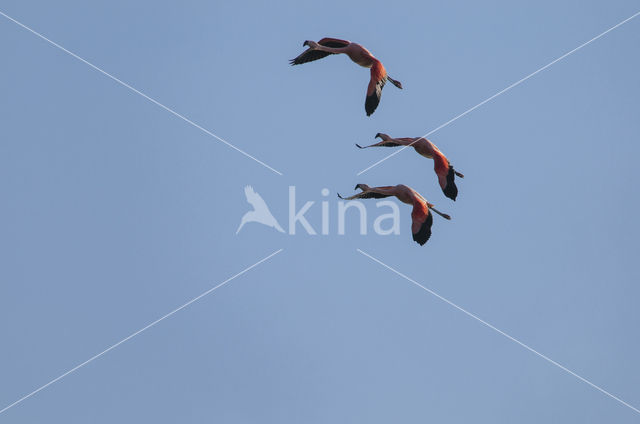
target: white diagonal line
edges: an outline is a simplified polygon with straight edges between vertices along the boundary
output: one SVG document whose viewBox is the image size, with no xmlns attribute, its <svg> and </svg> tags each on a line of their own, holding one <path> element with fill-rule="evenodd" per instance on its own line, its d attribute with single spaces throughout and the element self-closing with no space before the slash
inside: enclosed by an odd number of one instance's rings
<svg viewBox="0 0 640 424">
<path fill-rule="evenodd" d="M 421 284 L 386 264 L 360 249 L 357 249 L 358 252 L 374 261 L 398 275 L 441 300 L 452 306 L 458 310 L 521 346 L 559 368 L 575 377 L 604 394 L 617 401 L 627 407 L 640 414 L 640 410 L 586 379 L 541 353 L 482 319 L 435 292 L 427 288 Z"/>
<path fill-rule="evenodd" d="M 271 254 L 217 285 L 194 298 L 168 313 L 133 333 L 99 353 L 95 355 L 33 391 L 17 400 L 0 410 L 0 415 L 4 412 L 27 399 L 70 374 L 102 356 L 122 344 L 131 339 L 162 321 L 221 287 L 281 252 L 284 249 L 279 249 Z"/>
<path fill-rule="evenodd" d="M 277 174 L 282 175 L 282 173 L 222 138 L 208 130 L 181 114 L 168 107 L 151 97 L 133 87 L 116 77 L 58 44 L 36 31 L 6 14 L 0 11 L 1 15 L 23 28 L 73 57 L 89 66 L 123 86 L 153 103 L 158 106 L 210 136 L 215 138 L 243 155 L 253 160 Z"/>
<path fill-rule="evenodd" d="M 640 11 L 624 20 L 561 56 L 550 62 L 544 66 L 515 82 L 462 113 L 458 115 L 427 133 L 419 138 L 425 138 L 445 127 L 462 117 L 513 88 L 565 58 L 603 36 L 631 20 L 640 14 Z M 357 173 L 358 176 L 364 173 L 383 162 L 399 153 L 412 145 L 420 139 L 418 138 L 417 140 L 408 145 L 404 146 Z"/>
</svg>

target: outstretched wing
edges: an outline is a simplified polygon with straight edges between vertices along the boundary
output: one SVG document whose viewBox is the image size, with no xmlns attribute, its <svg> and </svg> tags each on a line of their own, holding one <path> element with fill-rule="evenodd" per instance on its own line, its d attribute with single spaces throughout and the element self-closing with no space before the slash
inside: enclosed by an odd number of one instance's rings
<svg viewBox="0 0 640 424">
<path fill-rule="evenodd" d="M 337 196 L 344 200 L 362 199 L 379 198 L 383 198 L 390 197 L 390 194 L 383 194 L 376 190 L 376 189 L 380 188 L 384 189 L 391 188 L 392 187 L 388 186 L 383 187 L 374 187 L 352 196 L 344 198 L 339 194 Z"/>
<path fill-rule="evenodd" d="M 255 192 L 252 186 L 245 186 L 245 195 L 247 200 L 253 207 L 255 211 L 262 210 L 269 210 L 265 202 L 259 194 Z"/>
<path fill-rule="evenodd" d="M 418 141 L 419 139 L 407 137 L 402 137 L 397 139 L 402 140 L 410 143 L 414 143 Z"/>
<path fill-rule="evenodd" d="M 452 165 L 447 161 L 448 171 L 447 169 L 446 177 L 443 178 L 442 176 L 438 175 L 439 183 L 445 196 L 455 201 L 458 194 L 458 189 L 455 183 L 455 171 Z"/>
<path fill-rule="evenodd" d="M 423 245 L 428 241 L 431 235 L 431 230 L 433 219 L 432 215 L 428 210 L 426 216 L 420 212 L 414 215 L 412 211 L 412 226 L 413 240 L 417 242 L 418 244 Z M 414 211 L 416 210 L 414 206 Z"/>
<path fill-rule="evenodd" d="M 375 111 L 379 104 L 382 90 L 386 82 L 387 77 L 386 72 L 381 62 L 376 61 L 371 68 L 371 77 L 368 85 L 367 94 L 365 102 L 365 110 L 368 117 Z"/>
<path fill-rule="evenodd" d="M 297 65 L 321 59 L 334 53 L 331 53 L 322 51 L 309 48 L 304 52 L 295 58 L 289 61 L 291 65 Z M 328 47 L 336 48 L 345 47 L 351 43 L 349 41 L 332 38 L 323 38 L 317 43 L 319 44 Z"/>
<path fill-rule="evenodd" d="M 455 177 L 456 173 L 453 167 L 445 156 L 434 146 L 435 150 L 432 156 L 434 161 L 434 170 L 438 178 L 439 184 L 445 196 L 455 201 L 458 194 L 458 190 L 455 181 Z"/>
<path fill-rule="evenodd" d="M 358 197 L 363 199 L 376 198 L 383 198 L 390 197 L 390 195 L 389 195 L 378 193 L 374 191 L 368 191 L 361 193 Z"/>
<path fill-rule="evenodd" d="M 360 145 L 356 143 L 357 147 L 362 149 L 372 147 L 397 147 L 402 145 L 393 141 L 383 141 L 378 143 L 377 143 L 367 146 L 360 146 Z"/>
</svg>

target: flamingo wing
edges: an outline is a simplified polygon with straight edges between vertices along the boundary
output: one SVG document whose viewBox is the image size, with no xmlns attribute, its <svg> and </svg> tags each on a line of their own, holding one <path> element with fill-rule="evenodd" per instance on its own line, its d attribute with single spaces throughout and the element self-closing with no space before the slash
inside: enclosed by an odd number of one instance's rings
<svg viewBox="0 0 640 424">
<path fill-rule="evenodd" d="M 363 199 L 376 198 L 376 199 L 389 197 L 392 195 L 388 195 L 379 193 L 372 191 L 368 191 L 360 194 L 358 197 Z"/>
<path fill-rule="evenodd" d="M 312 49 L 308 49 L 295 58 L 289 61 L 291 65 L 297 65 L 321 59 L 335 53 L 326 52 L 318 50 Z M 332 38 L 323 38 L 317 43 L 326 47 L 336 48 L 345 47 L 351 43 L 349 41 Z"/>
<path fill-rule="evenodd" d="M 433 156 L 434 162 L 434 170 L 438 178 L 439 184 L 445 196 L 455 201 L 458 194 L 458 189 L 455 183 L 455 170 L 448 160 L 441 152 L 437 151 Z"/>
<path fill-rule="evenodd" d="M 356 143 L 356 146 L 361 149 L 372 147 L 396 147 L 401 146 L 401 144 L 391 141 L 383 141 L 378 143 L 367 146 L 360 146 L 360 145 Z"/>
<path fill-rule="evenodd" d="M 343 197 L 338 193 L 338 195 L 341 199 L 346 200 L 362 199 L 379 198 L 384 198 L 389 197 L 392 195 L 387 195 L 370 191 L 365 191 L 352 196 L 346 197 L 347 198 Z"/>
<path fill-rule="evenodd" d="M 432 215 L 426 206 L 420 203 L 416 203 L 412 211 L 412 230 L 413 240 L 417 242 L 418 244 L 423 245 L 428 241 L 431 235 L 431 229 L 433 221 Z"/>
<path fill-rule="evenodd" d="M 350 42 L 351 41 L 334 38 L 326 37 L 317 42 L 320 44 L 327 47 L 332 47 L 336 48 L 341 47 L 345 47 L 352 43 Z"/>
<path fill-rule="evenodd" d="M 359 193 L 355 195 L 345 198 L 338 194 L 338 197 L 345 200 L 361 199 L 380 198 L 384 198 L 392 196 L 391 194 L 383 194 L 375 189 L 390 189 L 394 187 L 388 186 L 383 187 L 378 187 L 370 188 Z"/>
<path fill-rule="evenodd" d="M 446 181 L 443 188 L 443 183 L 442 178 L 439 177 L 439 181 L 443 192 L 445 196 L 455 201 L 457 197 L 458 193 L 458 189 L 455 183 L 455 171 L 453 167 L 449 162 L 448 165 L 448 170 L 446 176 Z"/>
<path fill-rule="evenodd" d="M 368 117 L 375 111 L 379 104 L 382 90 L 387 80 L 386 71 L 381 62 L 375 61 L 371 68 L 371 77 L 368 85 L 365 103 L 365 110 Z"/>
</svg>

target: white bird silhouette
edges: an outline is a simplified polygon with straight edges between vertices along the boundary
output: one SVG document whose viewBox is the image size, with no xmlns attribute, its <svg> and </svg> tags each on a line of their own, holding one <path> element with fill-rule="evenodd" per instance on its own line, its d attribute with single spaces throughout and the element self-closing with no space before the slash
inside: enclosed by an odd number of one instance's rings
<svg viewBox="0 0 640 424">
<path fill-rule="evenodd" d="M 284 233 L 284 231 L 270 211 L 267 205 L 260 195 L 250 186 L 246 186 L 244 190 L 248 203 L 252 205 L 254 209 L 244 214 L 241 220 L 241 222 L 236 232 L 237 235 L 246 222 L 257 222 L 273 228 L 282 233 Z"/>
</svg>

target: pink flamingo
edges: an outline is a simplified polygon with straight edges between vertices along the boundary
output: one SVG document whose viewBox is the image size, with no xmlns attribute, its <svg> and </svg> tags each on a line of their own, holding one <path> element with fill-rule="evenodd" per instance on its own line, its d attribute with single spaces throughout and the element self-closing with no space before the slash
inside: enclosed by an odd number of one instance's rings
<svg viewBox="0 0 640 424">
<path fill-rule="evenodd" d="M 455 183 L 455 176 L 464 178 L 463 174 L 455 170 L 449 161 L 436 145 L 425 138 L 392 138 L 386 134 L 382 133 L 377 133 L 375 138 L 382 138 L 381 142 L 368 146 L 361 146 L 356 143 L 357 148 L 381 147 L 412 146 L 416 152 L 425 157 L 434 160 L 434 170 L 438 178 L 439 184 L 445 196 L 455 201 L 458 193 L 458 189 Z"/>
<path fill-rule="evenodd" d="M 413 205 L 411 216 L 412 218 L 412 230 L 413 238 L 418 244 L 423 245 L 428 241 L 431 235 L 431 228 L 433 220 L 430 211 L 435 212 L 450 221 L 450 216 L 435 209 L 433 204 L 427 202 L 426 199 L 413 189 L 405 185 L 370 187 L 365 184 L 357 184 L 354 188 L 362 190 L 362 192 L 352 196 L 345 198 L 338 194 L 339 198 L 346 200 L 376 198 L 382 198 L 394 196 L 404 203 Z"/>
<path fill-rule="evenodd" d="M 365 106 L 366 116 L 370 116 L 376 109 L 380 101 L 381 92 L 387 80 L 397 87 L 402 89 L 402 84 L 388 76 L 385 69 L 380 61 L 373 56 L 366 48 L 358 44 L 349 41 L 332 38 L 324 38 L 317 42 L 308 40 L 303 43 L 303 46 L 308 46 L 308 49 L 294 59 L 290 60 L 290 65 L 297 65 L 320 59 L 333 54 L 339 54 L 343 53 L 349 56 L 352 61 L 359 65 L 370 69 L 371 77 L 368 85 Z"/>
</svg>

